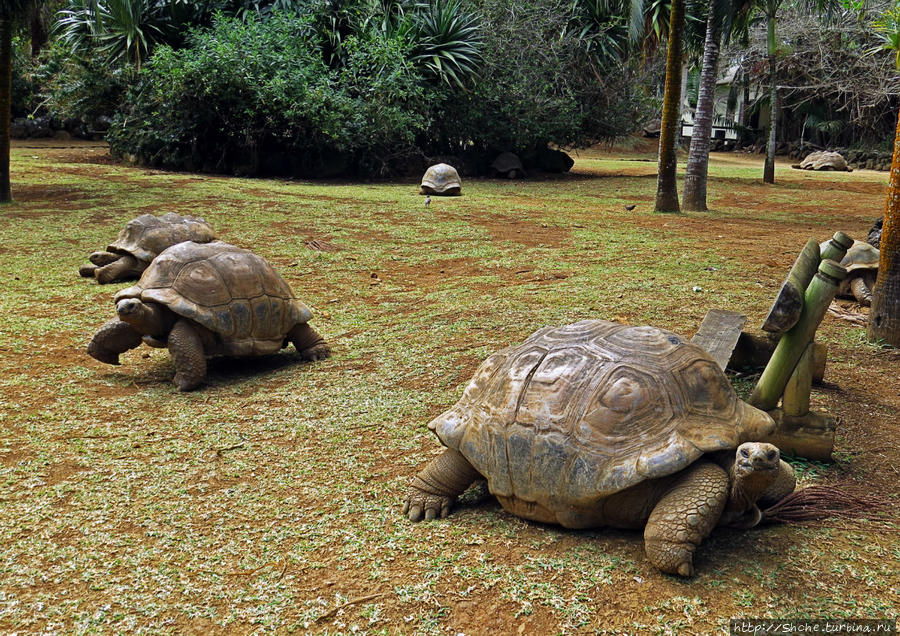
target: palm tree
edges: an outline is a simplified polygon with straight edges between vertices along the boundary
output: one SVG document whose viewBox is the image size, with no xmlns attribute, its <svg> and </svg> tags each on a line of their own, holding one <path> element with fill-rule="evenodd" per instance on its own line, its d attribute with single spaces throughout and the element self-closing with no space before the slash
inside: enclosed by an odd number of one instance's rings
<svg viewBox="0 0 900 636">
<path fill-rule="evenodd" d="M 679 212 L 676 171 L 677 163 L 677 151 L 676 146 L 680 117 L 682 40 L 684 35 L 684 0 L 672 0 L 670 13 L 665 82 L 659 147 L 658 177 L 655 212 Z"/>
<path fill-rule="evenodd" d="M 702 66 L 697 102 L 685 175 L 683 198 L 684 209 L 694 211 L 707 211 L 707 182 L 710 142 L 714 105 L 715 82 L 717 73 L 722 26 L 721 8 L 726 4 L 726 0 L 709 0 Z"/>
<path fill-rule="evenodd" d="M 769 72 L 769 90 L 770 94 L 769 105 L 769 126 L 763 175 L 763 182 L 768 183 L 774 183 L 774 176 L 777 123 L 779 108 L 777 85 L 777 62 L 776 17 L 783 0 L 765 0 L 759 5 L 765 17 L 767 30 L 767 53 Z"/>
<path fill-rule="evenodd" d="M 884 217 L 880 247 L 880 257 L 878 275 L 872 294 L 872 300 L 867 331 L 868 338 L 872 341 L 880 341 L 895 347 L 900 347 L 900 113 L 898 113 L 898 123 L 895 136 L 888 190 L 884 212 Z M 895 62 L 900 70 L 900 6 L 889 10 L 873 25 L 884 42 L 882 48 L 896 51 Z"/>
<path fill-rule="evenodd" d="M 764 183 L 774 183 L 774 167 L 777 125 L 777 119 L 780 109 L 780 102 L 777 89 L 777 57 L 779 48 L 776 33 L 776 22 L 778 14 L 785 0 L 757 0 L 756 8 L 766 21 L 767 37 L 767 53 L 769 72 L 769 106 L 770 110 L 769 121 L 769 127 L 763 178 Z M 808 11 L 813 12 L 828 19 L 841 7 L 841 0 L 803 0 L 803 5 Z"/>
<path fill-rule="evenodd" d="M 11 202 L 10 174 L 10 137 L 12 88 L 11 84 L 12 74 L 12 38 L 14 27 L 28 19 L 34 0 L 4 0 L 0 5 L 0 203 Z"/>
</svg>

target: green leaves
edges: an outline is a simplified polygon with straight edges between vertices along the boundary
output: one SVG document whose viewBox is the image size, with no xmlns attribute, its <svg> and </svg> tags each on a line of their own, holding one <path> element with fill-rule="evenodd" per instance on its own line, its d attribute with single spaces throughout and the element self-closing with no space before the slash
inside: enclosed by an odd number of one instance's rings
<svg viewBox="0 0 900 636">
<path fill-rule="evenodd" d="M 881 44 L 877 50 L 889 50 L 895 52 L 895 65 L 900 70 L 900 5 L 896 5 L 885 11 L 884 14 L 872 23 L 873 30 L 876 36 L 881 40 Z"/>
<path fill-rule="evenodd" d="M 110 64 L 129 63 L 139 70 L 156 44 L 164 40 L 164 34 L 161 26 L 163 19 L 162 11 L 169 3 L 160 3 L 153 0 L 72 0 L 68 7 L 60 12 L 56 29 L 61 41 L 77 54 L 85 55 L 94 50 L 102 54 Z"/>
<path fill-rule="evenodd" d="M 429 73 L 443 82 L 461 87 L 477 77 L 479 68 L 483 60 L 481 50 L 483 39 L 481 33 L 481 22 L 475 14 L 465 11 L 458 0 L 430 0 L 430 2 L 417 5 L 412 22 L 411 36 L 413 40 L 411 60 L 420 65 Z"/>
</svg>

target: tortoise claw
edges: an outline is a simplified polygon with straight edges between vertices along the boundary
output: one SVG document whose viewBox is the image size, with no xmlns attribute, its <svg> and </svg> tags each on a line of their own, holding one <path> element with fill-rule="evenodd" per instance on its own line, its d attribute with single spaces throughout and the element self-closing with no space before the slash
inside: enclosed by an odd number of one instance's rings
<svg viewBox="0 0 900 636">
<path fill-rule="evenodd" d="M 330 356 L 331 352 L 329 344 L 323 343 L 320 344 L 301 351 L 300 355 L 301 359 L 307 361 L 315 361 L 322 360 Z"/>
<path fill-rule="evenodd" d="M 403 506 L 403 514 L 407 516 L 410 521 L 417 522 L 423 520 L 433 520 L 437 518 L 444 518 L 448 515 L 453 502 L 454 498 L 442 496 L 424 492 L 412 487 Z"/>
</svg>

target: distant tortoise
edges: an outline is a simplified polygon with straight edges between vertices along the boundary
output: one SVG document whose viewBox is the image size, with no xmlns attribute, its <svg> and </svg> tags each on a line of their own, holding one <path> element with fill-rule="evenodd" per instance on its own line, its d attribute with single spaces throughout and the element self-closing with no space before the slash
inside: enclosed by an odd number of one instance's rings
<svg viewBox="0 0 900 636">
<path fill-rule="evenodd" d="M 847 277 L 841 281 L 837 294 L 838 296 L 855 298 L 863 306 L 871 306 L 871 295 L 877 276 L 879 265 L 880 251 L 866 242 L 855 240 L 840 263 L 847 271 Z M 824 250 L 828 242 L 820 243 L 820 250 Z"/>
<path fill-rule="evenodd" d="M 717 524 L 749 529 L 762 519 L 758 503 L 768 506 L 794 490 L 794 473 L 774 445 L 756 442 L 771 433 L 776 425 L 768 415 L 739 400 L 723 372 L 704 350 L 670 332 L 647 326 L 634 327 L 598 320 L 585 320 L 568 326 L 542 328 L 521 344 L 491 355 L 476 372 L 458 403 L 428 424 L 447 448 L 414 478 L 402 510 L 412 521 L 446 516 L 456 498 L 478 477 L 486 478 L 489 490 L 509 513 L 528 519 L 573 528 L 601 527 L 643 528 L 648 559 L 663 572 L 693 575 L 693 551 Z"/>
<path fill-rule="evenodd" d="M 461 181 L 456 169 L 448 164 L 444 163 L 439 163 L 428 168 L 421 182 L 421 188 L 420 193 L 426 195 L 432 195 L 455 196 L 461 194 Z"/>
<path fill-rule="evenodd" d="M 265 260 L 249 251 L 221 242 L 205 243 L 183 242 L 162 252 L 150 265 L 135 285 L 119 292 L 115 297 L 117 317 L 99 329 L 88 346 L 87 352 L 98 361 L 119 365 L 118 355 L 140 345 L 142 340 L 152 347 L 168 347 L 176 369 L 174 383 L 183 391 L 191 390 L 203 382 L 206 375 L 206 358 L 213 355 L 250 356 L 270 354 L 292 342 L 304 360 L 321 360 L 330 354 L 330 349 L 321 336 L 307 324 L 313 312 L 296 298 L 285 281 Z"/>
<path fill-rule="evenodd" d="M 495 175 L 513 179 L 526 176 L 524 168 L 521 161 L 518 156 L 510 152 L 503 152 L 495 158 L 491 165 L 491 168 Z"/>
<path fill-rule="evenodd" d="M 202 219 L 186 217 L 171 212 L 159 217 L 148 214 L 140 215 L 127 223 L 114 243 L 110 244 L 105 251 L 93 252 L 89 258 L 91 264 L 82 266 L 79 270 L 79 274 L 84 277 L 95 277 L 100 284 L 112 283 L 130 278 L 137 278 L 160 252 L 173 245 L 186 241 L 194 241 L 198 243 L 206 243 L 216 239 L 215 233 L 209 224 Z"/>
<path fill-rule="evenodd" d="M 800 164 L 794 165 L 791 168 L 808 170 L 829 171 L 844 171 L 853 172 L 848 166 L 845 159 L 840 153 L 831 151 L 816 151 L 810 153 L 802 160 Z"/>
</svg>

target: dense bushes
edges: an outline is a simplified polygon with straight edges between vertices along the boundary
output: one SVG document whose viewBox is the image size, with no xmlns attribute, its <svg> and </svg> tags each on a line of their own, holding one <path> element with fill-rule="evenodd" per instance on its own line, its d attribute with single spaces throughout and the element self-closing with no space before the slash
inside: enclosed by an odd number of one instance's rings
<svg viewBox="0 0 900 636">
<path fill-rule="evenodd" d="M 281 10 L 219 14 L 208 28 L 197 28 L 173 46 L 158 44 L 127 93 L 108 135 L 113 152 L 139 162 L 172 168 L 236 173 L 322 176 L 348 174 L 367 175 L 419 171 L 431 157 L 453 155 L 473 170 L 483 170 L 497 153 L 508 150 L 527 155 L 553 144 L 566 147 L 580 146 L 631 131 L 639 118 L 629 71 L 615 58 L 607 67 L 596 54 L 596 33 L 587 41 L 569 0 L 535 0 L 512 5 L 504 0 L 433 0 L 426 2 L 379 0 L 349 0 L 340 3 L 315 0 L 281 0 Z"/>
<path fill-rule="evenodd" d="M 423 97 L 422 83 L 398 42 L 381 39 L 363 41 L 351 35 L 342 45 L 347 62 L 338 70 L 330 69 L 310 34 L 311 19 L 278 14 L 267 20 L 222 18 L 208 31 L 194 33 L 186 50 L 159 47 L 127 97 L 125 110 L 117 117 L 108 135 L 113 150 L 156 165 L 241 173 L 334 174 L 350 171 L 379 172 L 390 157 L 413 151 L 413 140 L 426 124 L 416 105 Z"/>
<path fill-rule="evenodd" d="M 607 68 L 597 65 L 597 59 L 586 54 L 584 43 L 567 25 L 571 17 L 567 10 L 569 3 L 560 1 L 510 3 L 494 0 L 481 0 L 479 8 L 491 30 L 486 32 L 480 82 L 468 93 L 444 100 L 431 138 L 447 146 L 446 151 L 468 147 L 489 158 L 501 151 L 524 153 L 552 144 L 577 147 L 631 132 L 640 118 L 638 98 L 628 68 L 615 62 Z"/>
</svg>

